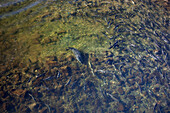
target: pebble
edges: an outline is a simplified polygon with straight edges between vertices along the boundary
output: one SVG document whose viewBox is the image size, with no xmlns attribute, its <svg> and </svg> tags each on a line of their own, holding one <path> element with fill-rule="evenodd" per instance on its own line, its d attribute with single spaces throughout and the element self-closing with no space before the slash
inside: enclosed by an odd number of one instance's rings
<svg viewBox="0 0 170 113">
<path fill-rule="evenodd" d="M 122 87 L 119 87 L 118 90 L 119 94 L 123 95 L 125 93 Z"/>
<path fill-rule="evenodd" d="M 18 96 L 20 96 L 26 92 L 26 90 L 20 89 L 16 89 L 16 90 L 12 92 L 14 94 Z"/>
<path fill-rule="evenodd" d="M 121 103 L 119 103 L 118 106 L 117 111 L 120 111 L 118 112 L 123 111 L 125 110 L 123 109 L 125 109 L 123 104 Z"/>
</svg>

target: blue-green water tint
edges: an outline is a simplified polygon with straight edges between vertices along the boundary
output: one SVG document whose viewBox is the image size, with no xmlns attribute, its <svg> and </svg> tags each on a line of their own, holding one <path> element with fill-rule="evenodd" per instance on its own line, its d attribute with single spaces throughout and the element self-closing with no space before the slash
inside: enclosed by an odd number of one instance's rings
<svg viewBox="0 0 170 113">
<path fill-rule="evenodd" d="M 22 2 L 24 2 L 24 0 L 9 0 L 11 1 L 5 0 L 1 0 L 0 3 L 0 7 L 5 7 L 16 4 Z"/>
<path fill-rule="evenodd" d="M 76 0 L 67 2 L 52 2 L 53 4 L 49 4 L 48 9 L 41 10 L 37 15 L 28 15 L 30 21 L 24 19 L 25 22 L 32 22 L 31 26 L 23 24 L 23 26 L 18 25 L 20 29 L 15 32 L 8 30 L 9 34 L 11 31 L 14 35 L 8 35 L 8 33 L 1 33 L 1 39 L 5 36 L 16 37 L 17 42 L 21 46 L 17 55 L 23 57 L 23 59 L 19 59 L 18 63 L 11 66 L 3 67 L 8 69 L 0 71 L 4 76 L 1 77 L 1 83 L 2 94 L 6 93 L 9 96 L 14 98 L 9 99 L 2 95 L 1 100 L 4 107 L 7 103 L 11 106 L 2 108 L 10 112 L 12 108 L 12 112 L 63 112 L 95 112 L 99 113 L 108 112 L 114 113 L 121 112 L 133 113 L 140 112 L 168 112 L 169 108 L 169 35 L 168 29 L 169 25 L 168 15 L 167 11 L 162 8 L 157 4 L 149 1 L 142 1 L 138 0 L 130 1 L 97 1 Z M 76 60 L 75 55 L 65 49 L 69 47 L 73 47 L 82 52 L 87 57 L 87 64 L 82 64 Z M 9 54 L 4 46 L 2 54 L 8 58 Z M 24 106 L 19 106 L 21 102 Z M 7 80 L 9 83 L 2 82 Z M 10 64 L 5 62 L 1 64 Z M 26 62 L 26 65 L 21 64 Z M 22 98 L 22 101 L 17 98 Z M 5 40 L 3 42 L 8 44 Z M 13 56 L 15 58 L 19 57 Z"/>
<path fill-rule="evenodd" d="M 35 6 L 45 0 L 38 0 L 40 1 L 36 1 L 22 8 L 15 11 L 10 12 L 0 15 L 0 19 L 3 18 L 5 18 L 9 16 L 15 15 L 19 13 L 27 10 L 27 9 L 31 9 L 30 8 Z M 25 2 L 23 1 L 17 1 L 19 2 L 14 2 L 7 4 L 9 3 L 5 4 L 2 4 L 2 7 L 7 7 L 9 5 L 13 5 L 21 2 Z"/>
</svg>

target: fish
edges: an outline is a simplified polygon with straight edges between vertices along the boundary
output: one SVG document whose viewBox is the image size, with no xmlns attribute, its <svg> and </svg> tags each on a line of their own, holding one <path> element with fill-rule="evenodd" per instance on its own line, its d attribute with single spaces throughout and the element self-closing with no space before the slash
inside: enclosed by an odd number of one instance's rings
<svg viewBox="0 0 170 113">
<path fill-rule="evenodd" d="M 73 51 L 71 52 L 75 53 L 74 54 L 77 60 L 82 64 L 86 63 L 84 61 L 84 56 L 80 51 L 75 48 L 71 47 L 67 48 Z"/>
</svg>

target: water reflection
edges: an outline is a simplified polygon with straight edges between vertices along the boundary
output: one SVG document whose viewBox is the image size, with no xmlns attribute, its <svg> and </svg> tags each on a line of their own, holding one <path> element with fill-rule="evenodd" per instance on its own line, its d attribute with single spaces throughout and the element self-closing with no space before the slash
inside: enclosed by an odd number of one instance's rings
<svg viewBox="0 0 170 113">
<path fill-rule="evenodd" d="M 2 15 L 0 15 L 0 19 L 3 18 L 5 18 L 9 16 L 15 15 L 21 12 L 26 11 L 26 10 L 31 8 L 35 6 L 45 0 L 39 0 L 37 1 L 36 1 L 32 3 L 27 6 L 15 11 L 10 12 Z M 25 2 L 23 1 L 19 1 L 17 2 L 12 2 L 5 4 L 2 5 L 2 7 L 6 7 L 6 6 L 15 4 L 21 2 Z"/>
<path fill-rule="evenodd" d="M 10 1 L 12 0 L 8 1 L 7 0 L 3 2 L 1 0 L 0 5 L 0 9 L 2 7 L 6 7 L 12 5 L 26 1 L 24 0 L 18 0 Z M 4 2 L 5 2 L 5 3 L 4 4 Z"/>
</svg>

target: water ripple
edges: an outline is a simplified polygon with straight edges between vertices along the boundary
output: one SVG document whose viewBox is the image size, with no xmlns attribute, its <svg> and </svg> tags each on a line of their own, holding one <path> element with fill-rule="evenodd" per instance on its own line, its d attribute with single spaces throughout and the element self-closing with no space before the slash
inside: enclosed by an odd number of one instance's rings
<svg viewBox="0 0 170 113">
<path fill-rule="evenodd" d="M 25 11 L 30 8 L 37 5 L 38 4 L 43 1 L 45 0 L 40 0 L 38 1 L 37 1 L 28 5 L 25 7 L 18 10 L 7 13 L 6 14 L 0 15 L 0 19 L 8 17 L 19 13 L 23 11 Z M 1 5 L 0 7 L 2 7 Z M 8 3 L 7 2 L 7 4 L 8 4 Z M 4 5 L 5 5 L 5 4 L 4 3 Z"/>
<path fill-rule="evenodd" d="M 0 8 L 5 7 L 19 3 L 26 1 L 24 0 L 14 0 L 16 1 L 11 2 L 13 1 L 9 2 L 0 4 Z"/>
</svg>

